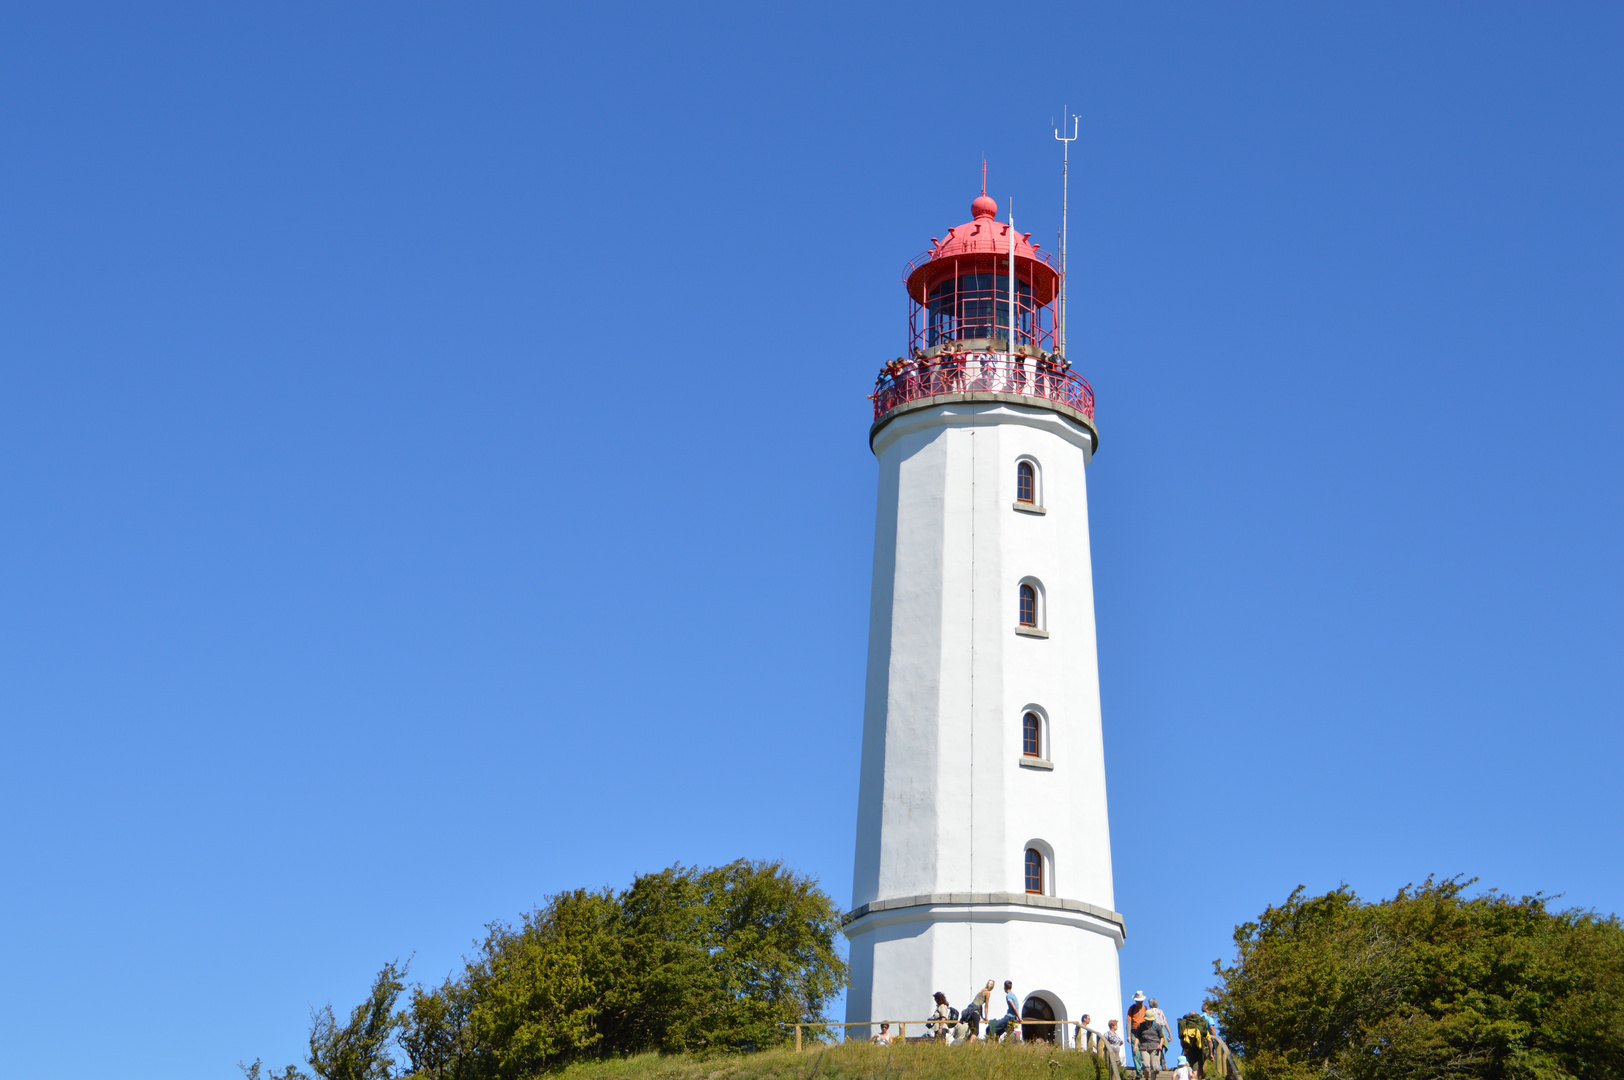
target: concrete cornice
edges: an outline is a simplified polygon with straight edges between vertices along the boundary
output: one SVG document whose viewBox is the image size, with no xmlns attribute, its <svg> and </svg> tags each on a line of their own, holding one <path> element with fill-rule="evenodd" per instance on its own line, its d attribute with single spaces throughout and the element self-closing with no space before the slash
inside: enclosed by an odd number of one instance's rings
<svg viewBox="0 0 1624 1080">
<path fill-rule="evenodd" d="M 999 403 L 1046 410 L 1067 418 L 1086 430 L 1092 442 L 1091 452 L 1098 452 L 1099 436 L 1094 421 L 1075 408 L 1048 398 L 1003 392 L 985 391 L 968 391 L 934 395 L 913 400 L 898 406 L 874 421 L 870 431 L 870 445 L 872 450 L 876 438 L 882 428 L 900 416 L 926 408 L 959 403 Z"/>
<path fill-rule="evenodd" d="M 862 905 L 844 915 L 842 925 L 849 926 L 867 916 L 887 912 L 901 911 L 908 908 L 1019 906 L 1083 914 L 1115 926 L 1124 939 L 1126 934 L 1124 917 L 1118 913 L 1082 901 L 1024 893 L 997 892 L 993 893 L 952 893 L 926 894 L 878 900 Z"/>
</svg>

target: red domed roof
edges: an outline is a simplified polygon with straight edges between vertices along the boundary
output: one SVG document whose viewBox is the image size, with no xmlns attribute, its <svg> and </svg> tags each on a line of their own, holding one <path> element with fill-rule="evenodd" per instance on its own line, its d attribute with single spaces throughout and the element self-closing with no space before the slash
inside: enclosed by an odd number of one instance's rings
<svg viewBox="0 0 1624 1080">
<path fill-rule="evenodd" d="M 911 294 L 922 303 L 927 280 L 936 281 L 943 272 L 942 261 L 956 259 L 963 262 L 966 257 L 990 264 L 999 255 L 1007 257 L 1010 250 L 1010 224 L 995 220 L 998 209 L 996 201 L 984 193 L 971 202 L 972 221 L 949 230 L 945 239 L 932 238 L 932 250 L 910 272 L 907 283 Z M 1058 272 L 1050 265 L 1046 254 L 1040 254 L 1038 245 L 1030 242 L 1030 232 L 1015 236 L 1015 254 L 1021 277 L 1031 279 L 1038 304 L 1051 303 L 1058 289 Z"/>
</svg>

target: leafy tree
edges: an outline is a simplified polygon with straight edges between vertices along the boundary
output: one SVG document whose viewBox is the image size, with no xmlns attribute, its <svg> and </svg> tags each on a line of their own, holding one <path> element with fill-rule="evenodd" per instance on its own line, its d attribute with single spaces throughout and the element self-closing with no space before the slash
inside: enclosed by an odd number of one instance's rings
<svg viewBox="0 0 1624 1080">
<path fill-rule="evenodd" d="M 1624 928 L 1616 917 L 1581 911 L 1551 912 L 1544 897 L 1463 896 L 1471 881 L 1429 881 L 1383 902 L 1366 903 L 1345 886 L 1323 896 L 1305 897 L 1300 886 L 1285 902 L 1235 930 L 1237 956 L 1233 966 L 1216 965 L 1218 1012 L 1232 1047 L 1246 1058 L 1248 1080 L 1297 1080 L 1309 1077 L 1398 1080 L 1452 1078 L 1587 1080 L 1624 1075 Z"/>
<path fill-rule="evenodd" d="M 709 1044 L 766 1046 L 784 1040 L 783 1023 L 822 1017 L 823 1006 L 845 983 L 846 969 L 834 946 L 840 927 L 840 909 L 809 879 L 796 877 L 778 864 L 738 862 L 699 875 L 704 910 L 711 916 L 709 948 L 718 967 L 726 1002 L 723 1025 L 707 1035 Z"/>
<path fill-rule="evenodd" d="M 468 1021 L 475 999 L 466 982 L 449 979 L 434 991 L 427 991 L 420 985 L 413 987 L 408 1007 L 399 1016 L 400 1029 L 398 1040 L 407 1057 L 411 1076 L 439 1080 L 466 1080 L 479 1076 L 476 1049 Z"/>
<path fill-rule="evenodd" d="M 415 1075 L 435 1080 L 517 1080 L 583 1057 L 647 1051 L 726 1050 L 775 1045 L 787 1038 L 782 1023 L 815 1019 L 844 983 L 845 967 L 835 948 L 840 910 L 812 879 L 796 876 L 778 863 L 741 861 L 711 869 L 676 867 L 639 877 L 619 894 L 581 890 L 560 894 L 513 926 L 494 923 L 462 975 L 429 992 L 418 986 L 400 1017 L 399 1041 Z"/>
<path fill-rule="evenodd" d="M 482 957 L 468 968 L 467 987 L 474 1001 L 467 1020 L 474 1047 L 489 1061 L 491 1077 L 525 1077 L 591 1051 L 601 1040 L 598 1022 L 606 996 L 624 976 L 621 955 L 622 913 L 612 893 L 580 890 L 555 896 L 544 908 L 525 916 L 520 930 L 493 925 L 484 945 Z"/>
<path fill-rule="evenodd" d="M 308 1062 L 322 1080 L 392 1080 L 395 1065 L 389 1046 L 402 1018 L 393 1013 L 394 1004 L 403 989 L 404 970 L 390 962 L 377 974 L 367 1000 L 353 1009 L 348 1024 L 339 1026 L 330 1005 L 312 1012 L 312 1025 L 309 1038 L 310 1054 Z M 290 1064 L 280 1074 L 266 1070 L 259 1058 L 249 1066 L 238 1063 L 247 1080 L 310 1080 L 309 1076 Z"/>
<path fill-rule="evenodd" d="M 315 1014 L 309 1039 L 310 1054 L 309 1063 L 321 1080 L 391 1080 L 395 1064 L 389 1048 L 398 1022 L 393 1010 L 396 1000 L 404 988 L 403 971 L 390 962 L 377 974 L 367 999 L 355 1007 L 348 1022 L 341 1026 L 337 1023 L 330 1005 Z"/>
<path fill-rule="evenodd" d="M 778 863 L 741 862 L 706 870 L 676 867 L 640 878 L 620 897 L 627 919 L 627 985 L 634 993 L 620 995 L 608 1034 L 614 1053 L 654 1048 L 670 1051 L 759 1047 L 776 1044 L 785 1039 L 783 1024 L 821 1017 L 824 1004 L 844 985 L 845 967 L 834 947 L 841 913 L 811 879 L 798 877 Z"/>
</svg>

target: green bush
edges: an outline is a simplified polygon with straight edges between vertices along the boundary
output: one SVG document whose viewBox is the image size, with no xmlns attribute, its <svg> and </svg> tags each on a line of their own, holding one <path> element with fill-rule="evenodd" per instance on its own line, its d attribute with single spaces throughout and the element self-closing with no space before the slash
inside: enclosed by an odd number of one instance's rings
<svg viewBox="0 0 1624 1080">
<path fill-rule="evenodd" d="M 1492 1080 L 1601 1080 L 1624 1076 L 1624 930 L 1616 916 L 1601 917 L 1591 911 L 1549 911 L 1545 897 L 1463 896 L 1471 882 L 1432 880 L 1377 903 L 1362 902 L 1346 886 L 1320 897 L 1305 897 L 1300 886 L 1285 902 L 1236 930 L 1237 958 L 1230 967 L 1219 964 L 1218 1011 L 1227 1041 L 1245 1059 L 1247 1080 L 1488 1078 Z"/>
<path fill-rule="evenodd" d="M 615 1057 L 647 1051 L 715 1053 L 766 1048 L 786 1042 L 784 1023 L 821 1019 L 825 1004 L 844 984 L 846 970 L 834 947 L 841 911 L 813 880 L 795 875 L 778 864 L 743 861 L 708 869 L 676 867 L 639 877 L 624 892 L 578 890 L 554 896 L 515 925 L 494 924 L 464 970 L 433 989 L 416 986 L 400 1012 L 391 1012 L 403 990 L 402 973 L 387 965 L 347 1025 L 337 1024 L 330 1008 L 314 1017 L 308 1062 L 322 1080 L 387 1080 L 398 1075 L 440 1080 L 521 1080 L 586 1058 Z M 250 1080 L 261 1080 L 261 1064 L 244 1067 Z M 302 1074 L 291 1066 L 277 1080 L 293 1080 Z M 406 1062 L 396 1063 L 392 1042 Z"/>
</svg>

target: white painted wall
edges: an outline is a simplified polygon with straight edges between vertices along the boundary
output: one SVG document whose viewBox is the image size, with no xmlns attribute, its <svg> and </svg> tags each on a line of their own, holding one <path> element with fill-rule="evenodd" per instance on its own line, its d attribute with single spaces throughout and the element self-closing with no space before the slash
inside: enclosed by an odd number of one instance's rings
<svg viewBox="0 0 1624 1080">
<path fill-rule="evenodd" d="M 1114 904 L 1104 778 L 1085 470 L 1093 448 L 1086 429 L 1048 408 L 987 402 L 934 405 L 895 417 L 875 437 L 880 474 L 853 906 L 925 894 L 1022 893 L 1025 844 L 1039 838 L 1055 852 L 1048 893 L 1110 910 Z M 986 979 L 1014 979 L 1018 995 L 1041 989 L 1071 1019 L 1090 1012 L 1098 1029 L 1120 1014 L 1116 928 L 1100 919 L 983 902 L 978 905 L 936 904 L 870 914 L 850 925 L 852 972 L 848 1020 L 923 1018 L 937 989 L 959 1008 Z M 1021 768 L 1021 717 L 1028 704 L 1040 705 L 1048 717 L 1051 771 Z M 1042 583 L 1045 639 L 1018 635 L 1018 582 L 1029 577 Z M 1016 461 L 1024 456 L 1038 463 L 1040 515 L 1016 511 Z"/>
<path fill-rule="evenodd" d="M 1116 937 L 1105 924 L 1085 919 L 1034 920 L 1027 911 L 1008 906 L 941 907 L 910 911 L 893 919 L 869 917 L 852 939 L 852 989 L 848 996 L 848 1021 L 919 1020 L 930 1014 L 933 990 L 941 989 L 961 1011 L 988 980 L 995 980 L 994 1015 L 1003 1015 L 1003 981 L 1014 981 L 1014 991 L 1021 1000 L 1038 991 L 1056 1007 L 1057 1020 L 1076 1020 L 1084 1013 L 1092 1014 L 1092 1026 L 1103 1032 L 1109 1019 L 1121 1020 Z M 848 1037 L 866 1037 L 860 1029 L 852 1029 Z"/>
</svg>

